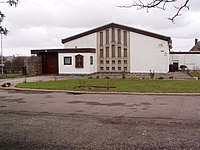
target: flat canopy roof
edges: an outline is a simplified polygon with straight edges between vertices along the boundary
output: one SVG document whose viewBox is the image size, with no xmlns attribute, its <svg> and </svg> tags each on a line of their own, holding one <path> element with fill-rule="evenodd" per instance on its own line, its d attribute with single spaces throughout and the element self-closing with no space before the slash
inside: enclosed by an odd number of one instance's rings
<svg viewBox="0 0 200 150">
<path fill-rule="evenodd" d="M 31 54 L 35 54 L 46 53 L 96 53 L 96 49 L 92 48 L 67 48 L 63 49 L 45 49 L 35 50 L 31 50 Z"/>
</svg>

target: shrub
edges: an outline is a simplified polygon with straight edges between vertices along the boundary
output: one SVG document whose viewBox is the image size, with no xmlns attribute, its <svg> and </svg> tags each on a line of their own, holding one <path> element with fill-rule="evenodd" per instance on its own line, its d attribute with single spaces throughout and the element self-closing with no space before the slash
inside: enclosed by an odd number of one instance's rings
<svg viewBox="0 0 200 150">
<path fill-rule="evenodd" d="M 164 79 L 164 77 L 160 77 L 157 79 L 162 80 Z"/>
<path fill-rule="evenodd" d="M 93 77 L 88 77 L 88 79 L 93 79 Z"/>
<path fill-rule="evenodd" d="M 180 68 L 182 71 L 186 70 L 187 66 L 185 65 L 181 65 Z"/>
<path fill-rule="evenodd" d="M 99 79 L 101 77 L 97 76 L 96 75 L 96 79 Z"/>
<path fill-rule="evenodd" d="M 173 76 L 170 76 L 169 79 L 173 79 Z"/>
<path fill-rule="evenodd" d="M 105 79 L 110 79 L 110 77 L 106 76 Z"/>
<path fill-rule="evenodd" d="M 150 69 L 149 77 L 150 75 L 150 79 L 154 79 L 155 74 L 153 70 L 153 73 Z"/>
<path fill-rule="evenodd" d="M 125 68 L 122 72 L 122 79 L 125 79 L 126 77 L 126 75 L 125 72 L 126 74 L 125 70 Z"/>
<path fill-rule="evenodd" d="M 133 73 L 131 76 L 131 79 L 135 80 L 136 78 L 137 80 L 137 76 Z"/>
</svg>

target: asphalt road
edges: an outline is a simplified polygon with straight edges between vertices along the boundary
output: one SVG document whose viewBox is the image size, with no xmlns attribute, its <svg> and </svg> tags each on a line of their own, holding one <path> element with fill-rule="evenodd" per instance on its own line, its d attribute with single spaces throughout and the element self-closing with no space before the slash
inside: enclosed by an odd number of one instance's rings
<svg viewBox="0 0 200 150">
<path fill-rule="evenodd" d="M 150 149 L 154 150 L 159 149 L 182 149 L 189 150 L 200 149 L 200 96 L 188 96 L 134 95 L 113 95 L 91 94 L 70 94 L 59 92 L 49 92 L 4 90 L 0 90 L 0 150 L 12 149 L 13 150 L 42 150 L 47 149 L 51 150 L 74 149 Z"/>
</svg>

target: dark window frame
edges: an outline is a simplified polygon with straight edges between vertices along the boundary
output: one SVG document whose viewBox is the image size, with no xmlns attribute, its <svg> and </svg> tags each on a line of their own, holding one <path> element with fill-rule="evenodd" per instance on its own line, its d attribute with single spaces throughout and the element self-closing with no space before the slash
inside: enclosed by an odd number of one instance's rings
<svg viewBox="0 0 200 150">
<path fill-rule="evenodd" d="M 90 65 L 93 65 L 94 63 L 94 61 L 93 56 L 90 56 Z"/>
<path fill-rule="evenodd" d="M 107 28 L 106 33 L 106 44 L 109 44 L 109 30 Z"/>
<path fill-rule="evenodd" d="M 103 46 L 103 32 L 100 32 L 100 46 Z"/>
<path fill-rule="evenodd" d="M 114 27 L 110 30 L 112 30 L 112 42 L 115 42 L 115 28 Z"/>
<path fill-rule="evenodd" d="M 128 57 L 128 49 L 126 48 L 124 48 L 124 57 Z"/>
<path fill-rule="evenodd" d="M 104 56 L 104 50 L 102 49 L 100 49 L 100 58 L 103 58 Z"/>
<path fill-rule="evenodd" d="M 68 56 L 64 57 L 64 66 L 65 65 L 72 65 L 72 57 L 71 56 Z M 65 60 L 68 59 L 70 60 L 68 64 Z"/>
<path fill-rule="evenodd" d="M 112 45 L 112 56 L 113 58 L 116 57 L 115 50 L 115 45 Z"/>
<path fill-rule="evenodd" d="M 124 46 L 127 46 L 128 44 L 128 40 L 127 42 L 128 38 L 128 34 L 127 31 L 124 31 Z"/>
<path fill-rule="evenodd" d="M 106 57 L 109 57 L 109 47 L 106 47 Z"/>
<path fill-rule="evenodd" d="M 121 44 L 121 29 L 118 29 L 118 44 Z"/>
<path fill-rule="evenodd" d="M 121 47 L 118 47 L 118 57 L 121 58 L 122 57 L 121 54 L 122 56 L 122 51 Z"/>
</svg>

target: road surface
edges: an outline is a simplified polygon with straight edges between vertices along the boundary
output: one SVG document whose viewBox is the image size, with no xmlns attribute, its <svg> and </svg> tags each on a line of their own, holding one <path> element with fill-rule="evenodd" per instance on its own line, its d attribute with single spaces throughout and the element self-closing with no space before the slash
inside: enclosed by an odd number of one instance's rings
<svg viewBox="0 0 200 150">
<path fill-rule="evenodd" d="M 188 96 L 134 95 L 113 95 L 91 94 L 69 94 L 61 92 L 18 91 L 12 90 L 0 90 L 0 150 L 10 149 L 19 150 L 42 150 L 46 149 L 50 150 L 71 149 L 150 149 L 154 150 L 159 149 L 200 149 L 200 96 Z"/>
</svg>

